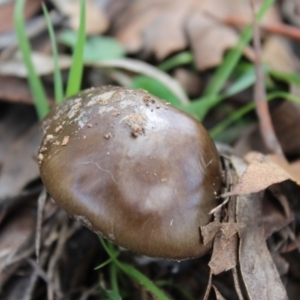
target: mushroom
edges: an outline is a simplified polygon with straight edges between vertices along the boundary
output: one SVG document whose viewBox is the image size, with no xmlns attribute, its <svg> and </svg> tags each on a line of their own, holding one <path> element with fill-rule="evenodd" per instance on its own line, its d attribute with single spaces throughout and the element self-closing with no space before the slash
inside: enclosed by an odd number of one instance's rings
<svg viewBox="0 0 300 300">
<path fill-rule="evenodd" d="M 143 90 L 135 90 L 119 87 L 106 86 L 86 90 L 55 107 L 43 121 L 44 137 L 38 154 L 41 177 L 46 188 L 53 199 L 72 217 L 90 229 L 118 245 L 134 252 L 152 257 L 179 260 L 201 256 L 209 250 L 211 245 L 202 243 L 199 232 L 200 227 L 205 225 L 212 219 L 209 213 L 218 203 L 218 196 L 222 182 L 219 157 L 214 144 L 204 127 L 195 119 Z"/>
</svg>

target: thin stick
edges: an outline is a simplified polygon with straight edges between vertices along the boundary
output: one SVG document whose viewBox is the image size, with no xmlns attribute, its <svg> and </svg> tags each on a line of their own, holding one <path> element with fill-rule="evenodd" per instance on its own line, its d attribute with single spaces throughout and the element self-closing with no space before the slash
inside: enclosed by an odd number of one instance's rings
<svg viewBox="0 0 300 300">
<path fill-rule="evenodd" d="M 38 201 L 38 211 L 36 228 L 35 247 L 35 251 L 37 263 L 39 262 L 39 258 L 41 239 L 41 234 L 43 218 L 43 213 L 45 204 L 47 197 L 47 193 L 45 188 L 43 188 L 43 189 L 39 196 Z"/>
<path fill-rule="evenodd" d="M 277 22 L 279 23 L 272 23 L 260 24 L 259 27 L 260 28 L 270 33 L 281 35 L 288 38 L 298 41 L 300 41 L 300 28 L 293 26 L 281 23 Z M 249 20 L 243 17 L 236 15 L 229 15 L 224 18 L 220 19 L 223 20 L 221 21 L 229 25 L 238 26 L 245 26 L 249 24 Z"/>
<path fill-rule="evenodd" d="M 206 290 L 205 294 L 203 298 L 203 300 L 207 300 L 209 296 L 211 290 L 212 284 L 212 272 L 210 269 L 209 279 Z"/>
<path fill-rule="evenodd" d="M 237 269 L 235 266 L 232 270 L 234 282 L 235 289 L 238 296 L 238 298 L 239 300 L 243 300 L 244 298 L 240 287 L 239 280 L 238 276 Z"/>
<path fill-rule="evenodd" d="M 281 146 L 275 134 L 272 122 L 270 117 L 265 88 L 263 71 L 261 61 L 261 50 L 260 37 L 259 30 L 255 14 L 255 7 L 254 0 L 251 0 L 251 4 L 253 13 L 254 41 L 254 47 L 256 58 L 255 62 L 256 78 L 255 88 L 254 95 L 254 100 L 256 104 L 256 111 L 259 121 L 260 130 L 265 144 L 267 148 L 270 152 L 274 153 L 284 158 L 284 155 Z"/>
</svg>

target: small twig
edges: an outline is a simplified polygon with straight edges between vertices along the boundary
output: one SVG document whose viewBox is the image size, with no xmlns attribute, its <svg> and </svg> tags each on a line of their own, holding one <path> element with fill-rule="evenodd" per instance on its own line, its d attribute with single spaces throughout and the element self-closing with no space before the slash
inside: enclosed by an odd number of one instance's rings
<svg viewBox="0 0 300 300">
<path fill-rule="evenodd" d="M 48 287 L 52 287 L 51 288 L 56 295 L 59 299 L 63 299 L 63 294 L 58 290 L 55 287 L 44 270 L 42 270 L 40 266 L 33 260 L 31 259 L 29 259 L 27 260 L 34 270 L 38 275 L 41 278 L 46 282 Z"/>
<path fill-rule="evenodd" d="M 221 157 L 225 167 L 224 168 L 226 171 L 227 169 L 225 176 L 225 187 L 221 193 L 221 198 L 225 198 L 222 203 L 221 203 L 216 207 L 212 209 L 209 213 L 209 214 L 213 214 L 219 210 L 224 206 L 227 204 L 230 199 L 230 196 L 223 196 L 226 194 L 225 191 L 231 191 L 234 184 L 234 180 L 232 176 L 232 173 L 230 165 L 230 158 L 226 156 L 225 157 L 220 148 L 218 152 L 222 153 Z"/>
<path fill-rule="evenodd" d="M 57 264 L 59 260 L 61 257 L 63 250 L 63 248 L 68 237 L 68 225 L 67 220 L 65 215 L 63 214 L 61 217 L 62 227 L 60 230 L 59 235 L 55 249 L 53 253 L 50 258 L 47 273 L 47 275 L 49 279 L 53 284 L 57 290 L 61 292 L 58 286 L 54 284 L 55 274 L 55 269 L 57 268 Z M 48 295 L 48 299 L 54 299 L 53 290 L 52 286 L 48 286 L 47 295 Z"/>
<path fill-rule="evenodd" d="M 212 209 L 209 213 L 209 214 L 213 214 L 217 211 L 221 209 L 221 208 L 227 204 L 230 198 L 229 196 L 227 197 L 226 197 L 224 201 L 216 207 Z"/>
<path fill-rule="evenodd" d="M 212 284 L 212 271 L 210 270 L 209 278 L 205 294 L 203 298 L 203 300 L 207 300 L 209 296 L 211 290 Z"/>
<path fill-rule="evenodd" d="M 39 262 L 40 245 L 41 237 L 41 232 L 43 216 L 43 212 L 47 196 L 47 193 L 45 188 L 43 188 L 43 189 L 39 196 L 38 201 L 38 207 L 37 218 L 36 231 L 35 246 L 36 258 L 38 264 Z"/>
<path fill-rule="evenodd" d="M 266 93 L 264 83 L 264 75 L 261 62 L 261 54 L 260 35 L 255 13 L 255 7 L 254 0 L 251 0 L 251 4 L 253 13 L 254 41 L 254 47 L 256 58 L 255 62 L 256 78 L 255 88 L 254 95 L 254 100 L 256 104 L 256 110 L 259 121 L 260 130 L 264 141 L 266 146 L 268 150 L 284 158 L 284 155 L 281 146 L 275 134 L 272 122 L 270 117 L 269 110 L 266 98 Z"/>
<path fill-rule="evenodd" d="M 232 270 L 234 282 L 235 289 L 238 296 L 238 298 L 239 300 L 243 300 L 244 298 L 240 287 L 238 275 L 237 269 L 235 266 Z"/>
<path fill-rule="evenodd" d="M 277 22 L 279 23 L 270 23 L 260 24 L 259 27 L 264 30 L 270 33 L 281 35 L 288 38 L 298 41 L 300 41 L 300 29 L 294 26 L 289 25 L 281 23 Z M 249 24 L 249 20 L 240 16 L 234 15 L 229 15 L 224 18 L 221 20 L 225 23 L 229 25 L 238 26 L 245 26 Z"/>
</svg>

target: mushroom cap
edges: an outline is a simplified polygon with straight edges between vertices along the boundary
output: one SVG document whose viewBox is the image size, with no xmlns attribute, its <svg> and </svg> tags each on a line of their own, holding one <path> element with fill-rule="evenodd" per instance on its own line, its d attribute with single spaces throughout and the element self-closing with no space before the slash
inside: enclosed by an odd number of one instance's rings
<svg viewBox="0 0 300 300">
<path fill-rule="evenodd" d="M 132 90 L 120 87 L 105 86 L 86 90 L 54 108 L 43 122 L 44 137 L 38 154 L 41 177 L 46 188 L 54 200 L 72 217 L 90 229 L 118 245 L 134 252 L 152 257 L 179 260 L 201 256 L 210 249 L 210 244 L 203 245 L 200 236 L 200 227 L 205 225 L 212 219 L 208 212 L 218 204 L 218 196 L 221 184 L 221 175 L 219 157 L 214 144 L 204 127 L 195 119 L 143 90 Z"/>
</svg>

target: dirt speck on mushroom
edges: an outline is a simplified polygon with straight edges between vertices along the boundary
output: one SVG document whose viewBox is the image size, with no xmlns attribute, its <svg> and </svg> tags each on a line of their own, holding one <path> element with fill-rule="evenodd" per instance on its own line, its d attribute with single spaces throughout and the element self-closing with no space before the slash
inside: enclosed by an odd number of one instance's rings
<svg viewBox="0 0 300 300">
<path fill-rule="evenodd" d="M 55 133 L 57 133 L 62 130 L 63 127 L 60 125 L 59 126 L 55 128 Z"/>
<path fill-rule="evenodd" d="M 144 125 L 147 120 L 147 116 L 143 114 L 133 113 L 124 118 L 125 123 L 131 127 L 131 134 L 135 137 L 137 137 L 145 132 Z"/>
<path fill-rule="evenodd" d="M 120 115 L 121 113 L 119 110 L 115 109 L 114 109 L 112 113 L 113 116 L 116 117 Z"/>
<path fill-rule="evenodd" d="M 74 215 L 73 218 L 83 224 L 83 225 L 91 230 L 92 230 L 93 227 L 91 223 L 85 216 L 81 215 Z"/>
<path fill-rule="evenodd" d="M 113 136 L 112 135 L 109 131 L 108 133 L 103 136 L 107 139 L 109 139 Z"/>
<path fill-rule="evenodd" d="M 44 157 L 45 156 L 41 153 L 39 153 L 38 155 L 38 159 L 39 165 L 41 163 Z"/>
<path fill-rule="evenodd" d="M 63 140 L 61 144 L 62 146 L 66 146 L 68 144 L 70 137 L 69 136 L 65 136 L 63 139 Z"/>
<path fill-rule="evenodd" d="M 55 137 L 51 134 L 50 134 L 46 136 L 45 141 L 46 143 L 53 140 L 54 138 Z"/>
</svg>

